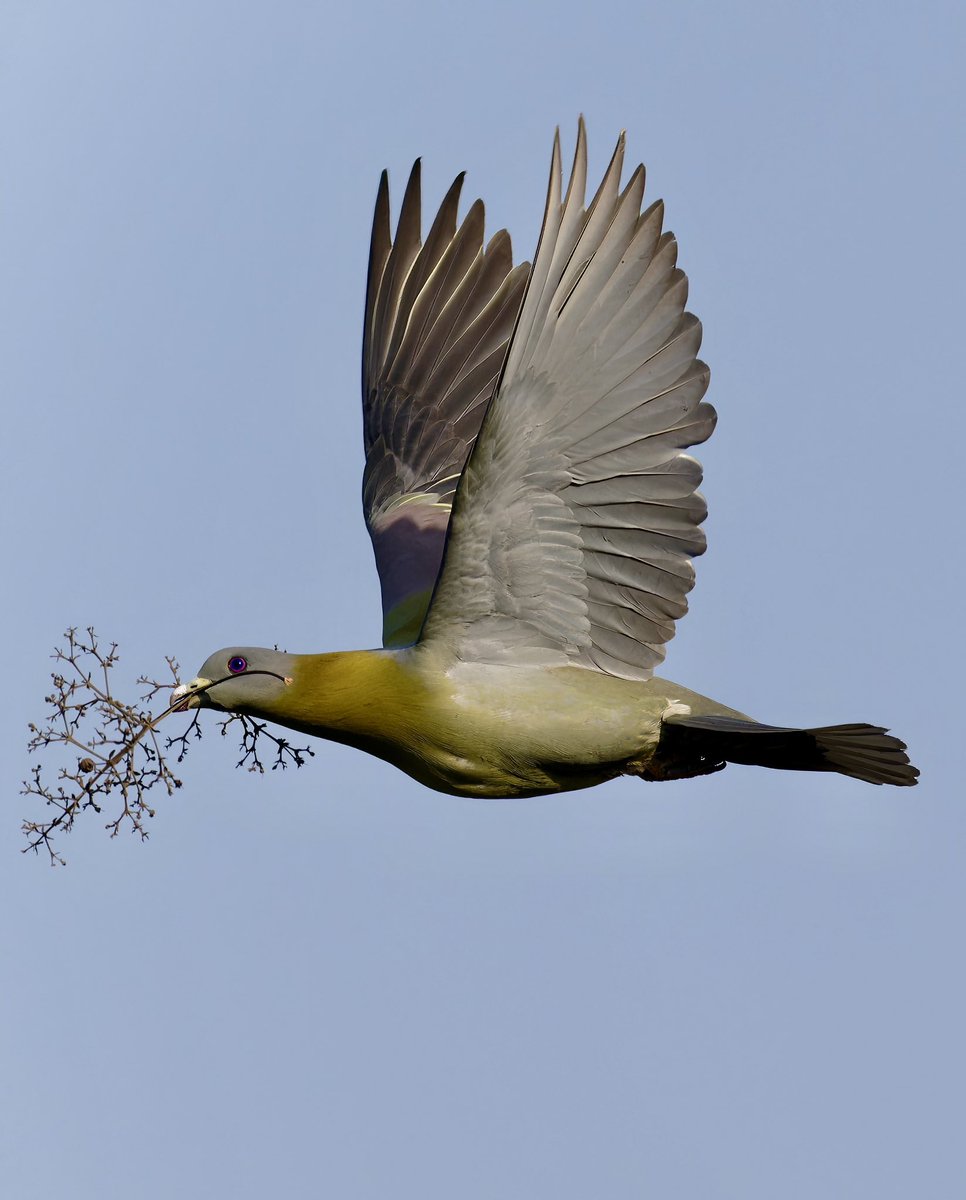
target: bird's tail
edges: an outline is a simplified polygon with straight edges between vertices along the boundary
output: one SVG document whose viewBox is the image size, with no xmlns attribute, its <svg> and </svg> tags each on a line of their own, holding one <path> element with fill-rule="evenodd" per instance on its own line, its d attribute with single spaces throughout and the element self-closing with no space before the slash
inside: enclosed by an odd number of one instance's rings
<svg viewBox="0 0 966 1200">
<path fill-rule="evenodd" d="M 881 727 L 865 724 L 850 724 L 804 729 L 775 727 L 727 717 L 675 715 L 664 718 L 659 756 L 666 755 L 676 760 L 695 758 L 703 764 L 703 771 L 713 770 L 729 762 L 789 770 L 834 771 L 873 784 L 915 785 L 920 772 L 909 762 L 905 744 Z"/>
</svg>

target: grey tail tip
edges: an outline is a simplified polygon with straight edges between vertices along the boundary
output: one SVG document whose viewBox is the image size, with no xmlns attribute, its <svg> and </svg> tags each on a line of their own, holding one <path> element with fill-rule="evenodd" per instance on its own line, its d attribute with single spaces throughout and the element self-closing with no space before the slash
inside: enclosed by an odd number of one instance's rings
<svg viewBox="0 0 966 1200">
<path fill-rule="evenodd" d="M 861 723 L 799 729 L 770 726 L 734 718 L 673 715 L 665 719 L 662 740 L 674 755 L 697 755 L 704 763 L 737 763 L 777 769 L 808 771 L 832 771 L 876 785 L 915 786 L 920 772 L 909 760 L 904 742 L 889 734 L 884 727 Z"/>
</svg>

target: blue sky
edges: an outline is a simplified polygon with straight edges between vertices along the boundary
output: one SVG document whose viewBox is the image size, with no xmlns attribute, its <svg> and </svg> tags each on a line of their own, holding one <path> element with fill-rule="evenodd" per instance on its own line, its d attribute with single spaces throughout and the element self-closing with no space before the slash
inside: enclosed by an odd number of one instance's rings
<svg viewBox="0 0 966 1200">
<path fill-rule="evenodd" d="M 10 674 L 3 752 L 7 821 L 0 823 L 2 1175 L 17 1200 L 233 1195 L 582 1200 L 587 1197 L 945 1197 L 963 1193 L 964 805 L 960 762 L 962 606 L 960 324 L 963 307 L 961 6 L 721 3 L 354 6 L 328 14 L 321 5 L 5 3 L 0 82 L 0 373 L 6 425 L 1 451 Z M 121 645 L 120 688 L 173 653 L 190 674 L 219 645 L 243 643 L 316 650 L 375 645 L 380 629 L 378 588 L 359 508 L 358 357 L 369 223 L 379 171 L 388 166 L 396 201 L 413 158 L 422 155 L 427 207 L 462 168 L 487 205 L 488 229 L 510 228 L 518 258 L 533 254 L 555 124 L 569 149 L 582 110 L 598 174 L 621 127 L 680 241 L 720 419 L 705 462 L 709 549 L 664 674 L 774 724 L 881 721 L 906 739 L 924 777 L 915 792 L 734 767 L 707 779 L 657 786 L 626 779 L 588 793 L 511 803 L 464 802 L 431 793 L 374 759 L 328 744 L 302 772 L 258 778 L 233 770 L 236 754 L 213 733 L 192 752 L 178 796 L 160 805 L 149 843 L 109 838 L 90 817 L 65 844 L 66 871 L 19 853 L 26 722 L 40 717 L 53 647 L 66 626 L 91 624 Z"/>
</svg>

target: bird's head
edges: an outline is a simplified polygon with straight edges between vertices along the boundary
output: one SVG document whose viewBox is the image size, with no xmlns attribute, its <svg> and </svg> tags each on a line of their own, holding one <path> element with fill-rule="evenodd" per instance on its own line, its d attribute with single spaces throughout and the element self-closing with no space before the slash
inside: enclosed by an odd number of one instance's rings
<svg viewBox="0 0 966 1200">
<path fill-rule="evenodd" d="M 255 647 L 229 647 L 212 654 L 202 666 L 196 678 L 176 688 L 173 694 L 173 700 L 184 699 L 177 711 L 200 707 L 209 707 L 228 712 L 270 712 L 293 683 L 295 656 L 281 651 Z"/>
</svg>

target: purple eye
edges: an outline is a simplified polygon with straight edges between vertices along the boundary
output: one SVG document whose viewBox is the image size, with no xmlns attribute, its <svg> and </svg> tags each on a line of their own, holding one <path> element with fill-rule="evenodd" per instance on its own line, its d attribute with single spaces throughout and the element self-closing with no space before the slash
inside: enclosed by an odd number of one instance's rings
<svg viewBox="0 0 966 1200">
<path fill-rule="evenodd" d="M 247 661 L 244 657 L 236 656 L 230 659 L 227 664 L 227 668 L 231 674 L 239 674 L 245 672 L 248 667 Z"/>
</svg>

